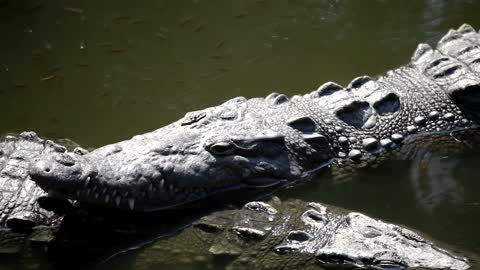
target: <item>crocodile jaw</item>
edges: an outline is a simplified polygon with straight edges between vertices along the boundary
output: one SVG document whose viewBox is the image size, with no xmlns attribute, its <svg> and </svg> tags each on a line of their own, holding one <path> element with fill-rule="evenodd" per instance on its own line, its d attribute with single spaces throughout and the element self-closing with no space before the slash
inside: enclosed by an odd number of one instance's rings
<svg viewBox="0 0 480 270">
<path fill-rule="evenodd" d="M 284 184 L 288 181 L 279 175 L 267 174 L 250 171 L 248 177 L 236 174 L 242 171 L 245 175 L 247 170 L 221 168 L 218 163 L 210 164 L 214 160 L 202 159 L 204 166 L 193 170 L 189 164 L 198 162 L 199 155 L 177 157 L 177 162 L 155 159 L 158 163 L 139 161 L 125 167 L 109 166 L 114 158 L 107 156 L 101 157 L 94 155 L 81 156 L 73 153 L 56 153 L 43 156 L 31 165 L 29 173 L 34 181 L 52 197 L 76 200 L 82 202 L 111 207 L 139 211 L 151 211 L 171 208 L 203 199 L 220 193 L 233 192 L 240 192 L 247 189 L 266 189 Z M 152 164 L 157 165 L 154 170 Z"/>
</svg>

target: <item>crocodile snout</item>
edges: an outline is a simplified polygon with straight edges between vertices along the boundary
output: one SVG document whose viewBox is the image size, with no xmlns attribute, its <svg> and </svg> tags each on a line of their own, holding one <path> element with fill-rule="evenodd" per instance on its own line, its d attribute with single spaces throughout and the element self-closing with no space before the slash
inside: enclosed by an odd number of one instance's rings
<svg viewBox="0 0 480 270">
<path fill-rule="evenodd" d="M 82 157 L 71 153 L 51 153 L 44 155 L 34 161 L 29 168 L 29 173 L 32 179 L 43 189 L 47 191 L 54 187 L 63 187 L 63 192 L 68 193 L 72 192 L 76 187 L 80 185 L 84 178 L 84 174 L 87 172 L 86 168 L 82 164 Z M 60 185 L 60 181 L 65 184 Z"/>
<path fill-rule="evenodd" d="M 68 154 L 64 153 L 53 153 L 48 155 L 41 157 L 35 160 L 35 162 L 31 165 L 29 173 L 35 179 L 42 177 L 52 177 L 56 175 L 63 174 L 70 174 L 74 171 L 68 172 L 69 168 L 73 167 L 76 163 L 73 157 Z"/>
<path fill-rule="evenodd" d="M 30 169 L 30 175 L 34 177 L 35 178 L 37 178 L 41 176 L 45 177 L 46 176 L 51 175 L 52 169 L 53 167 L 51 163 L 43 160 L 37 160 Z"/>
</svg>

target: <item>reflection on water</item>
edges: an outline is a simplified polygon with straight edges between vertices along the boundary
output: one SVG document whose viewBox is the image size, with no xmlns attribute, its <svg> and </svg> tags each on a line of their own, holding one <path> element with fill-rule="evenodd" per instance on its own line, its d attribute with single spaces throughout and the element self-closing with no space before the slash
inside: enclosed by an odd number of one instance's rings
<svg viewBox="0 0 480 270">
<path fill-rule="evenodd" d="M 422 161 L 420 158 L 415 160 L 411 168 L 411 172 L 410 179 L 418 202 L 425 208 L 431 211 L 444 200 L 447 199 L 457 205 L 463 202 L 463 188 L 460 183 L 457 182 L 453 175 L 453 170 L 459 166 L 459 160 L 452 160 L 447 157 L 428 157 Z"/>
<path fill-rule="evenodd" d="M 44 136 L 70 138 L 85 146 L 97 146 L 128 138 L 138 133 L 152 130 L 179 118 L 187 111 L 214 105 L 234 96 L 263 96 L 275 90 L 289 95 L 308 92 L 327 80 L 346 84 L 354 77 L 365 74 L 375 75 L 407 62 L 419 41 L 434 44 L 447 30 L 467 22 L 479 29 L 480 23 L 478 13 L 480 2 L 467 0 L 451 1 L 435 0 L 409 1 L 246 0 L 224 1 L 216 0 L 152 1 L 133 1 L 41 0 L 0 0 L 0 30 L 2 34 L 0 45 L 0 114 L 5 115 L 0 128 L 0 133 L 34 129 Z M 360 211 L 397 223 L 405 224 L 468 252 L 479 254 L 480 241 L 477 230 L 480 224 L 480 203 L 478 199 L 478 157 L 474 150 L 454 158 L 449 155 L 422 155 L 412 162 L 394 161 L 378 168 L 363 171 L 351 181 L 337 185 L 323 179 L 284 191 L 281 196 L 320 201 Z M 129 269 L 135 255 L 125 255 L 106 264 L 105 268 Z M 56 258 L 38 255 L 25 259 L 31 267 L 43 267 Z M 4 260 L 12 270 L 19 259 Z"/>
</svg>

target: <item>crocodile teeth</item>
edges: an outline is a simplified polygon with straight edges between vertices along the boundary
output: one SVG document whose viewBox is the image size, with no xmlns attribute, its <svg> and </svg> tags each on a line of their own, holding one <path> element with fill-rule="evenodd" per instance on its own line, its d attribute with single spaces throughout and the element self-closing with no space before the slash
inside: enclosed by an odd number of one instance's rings
<svg viewBox="0 0 480 270">
<path fill-rule="evenodd" d="M 153 186 L 151 183 L 148 188 L 148 191 L 151 192 L 153 191 Z"/>
<path fill-rule="evenodd" d="M 84 183 L 85 188 L 89 185 L 91 178 L 89 177 L 87 177 L 85 181 L 85 185 Z"/>
<path fill-rule="evenodd" d="M 108 203 L 110 198 L 111 197 L 107 194 L 105 197 L 105 203 Z"/>
<path fill-rule="evenodd" d="M 81 190 L 77 190 L 76 193 L 77 198 L 80 197 L 81 193 Z"/>
<path fill-rule="evenodd" d="M 85 192 L 85 196 L 88 197 L 89 197 L 90 193 L 91 193 L 91 189 L 87 188 Z"/>
<path fill-rule="evenodd" d="M 129 198 L 128 201 L 128 203 L 130 210 L 134 210 L 135 199 L 133 198 Z"/>
<path fill-rule="evenodd" d="M 165 182 L 165 180 L 163 179 L 161 180 L 159 185 L 160 189 L 163 189 Z"/>
<path fill-rule="evenodd" d="M 120 195 L 119 197 L 118 195 L 115 199 L 115 203 L 117 207 L 119 207 L 121 199 Z"/>
</svg>

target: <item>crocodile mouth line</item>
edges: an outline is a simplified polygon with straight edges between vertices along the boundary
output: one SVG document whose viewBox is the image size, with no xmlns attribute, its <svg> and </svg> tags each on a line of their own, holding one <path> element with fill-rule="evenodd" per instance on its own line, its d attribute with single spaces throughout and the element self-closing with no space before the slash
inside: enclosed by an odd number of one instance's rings
<svg viewBox="0 0 480 270">
<path fill-rule="evenodd" d="M 254 189 L 269 188 L 281 185 L 289 181 L 285 179 L 268 178 L 266 177 L 250 178 L 242 181 L 236 184 L 230 185 L 214 186 L 210 187 L 204 186 L 180 187 L 175 184 L 175 181 L 168 180 L 164 177 L 155 183 L 151 183 L 135 192 L 129 191 L 119 186 L 110 186 L 103 184 L 94 177 L 90 176 L 85 179 L 83 184 L 72 187 L 72 191 L 64 192 L 51 188 L 47 188 L 47 192 L 54 197 L 60 197 L 95 204 L 109 205 L 117 208 L 134 210 L 151 211 L 173 208 L 177 206 L 200 200 L 221 193 L 242 189 Z"/>
</svg>

